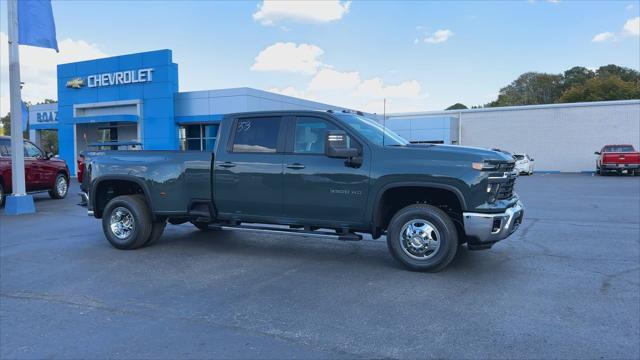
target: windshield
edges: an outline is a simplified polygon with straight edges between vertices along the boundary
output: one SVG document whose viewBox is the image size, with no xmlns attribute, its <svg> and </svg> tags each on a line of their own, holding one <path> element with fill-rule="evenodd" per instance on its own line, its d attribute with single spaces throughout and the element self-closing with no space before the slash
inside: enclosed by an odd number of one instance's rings
<svg viewBox="0 0 640 360">
<path fill-rule="evenodd" d="M 409 142 L 389 129 L 384 129 L 383 126 L 376 121 L 365 117 L 353 114 L 335 114 L 337 117 L 360 134 L 372 142 L 379 145 L 400 146 L 407 145 Z"/>
<path fill-rule="evenodd" d="M 513 157 L 517 160 L 523 160 L 524 158 L 524 156 L 522 155 L 516 154 L 518 155 L 513 155 Z"/>
<path fill-rule="evenodd" d="M 614 145 L 612 146 L 606 146 L 604 152 L 634 152 L 634 150 L 633 146 L 629 145 Z"/>
</svg>

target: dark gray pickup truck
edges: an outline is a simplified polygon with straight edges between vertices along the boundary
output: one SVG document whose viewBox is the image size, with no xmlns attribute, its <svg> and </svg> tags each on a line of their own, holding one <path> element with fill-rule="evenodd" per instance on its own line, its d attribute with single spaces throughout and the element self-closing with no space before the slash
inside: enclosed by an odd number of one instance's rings
<svg viewBox="0 0 640 360">
<path fill-rule="evenodd" d="M 443 268 L 454 258 L 459 245 L 466 243 L 469 249 L 487 249 L 515 231 L 523 219 L 523 206 L 513 190 L 516 177 L 513 159 L 502 153 L 483 149 L 441 145 L 413 145 L 369 118 L 353 113 L 309 111 L 284 111 L 232 114 L 222 120 L 214 152 L 168 151 L 114 151 L 96 152 L 84 162 L 83 188 L 88 192 L 88 214 L 102 219 L 103 230 L 109 242 L 118 249 L 133 249 L 150 244 L 160 237 L 167 223 L 176 224 L 190 222 L 199 229 L 211 231 L 226 228 L 300 233 L 335 237 L 341 240 L 360 240 L 364 232 L 376 239 L 385 234 L 390 252 L 397 261 L 414 270 L 437 271 Z"/>
</svg>

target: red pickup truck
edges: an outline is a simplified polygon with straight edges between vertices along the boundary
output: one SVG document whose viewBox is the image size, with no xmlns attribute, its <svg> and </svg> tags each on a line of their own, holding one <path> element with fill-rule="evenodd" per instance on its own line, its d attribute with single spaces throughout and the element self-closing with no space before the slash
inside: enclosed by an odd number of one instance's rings
<svg viewBox="0 0 640 360">
<path fill-rule="evenodd" d="M 68 167 L 65 161 L 61 159 L 55 158 L 50 153 L 46 153 L 30 141 L 24 140 L 23 147 L 24 151 L 26 188 L 27 192 L 31 193 L 48 191 L 50 196 L 55 199 L 60 199 L 65 197 L 68 190 L 70 175 Z M 0 136 L 0 204 L 3 204 L 5 195 L 12 193 L 12 175 L 11 146 L 10 137 L 4 136 Z"/>
<path fill-rule="evenodd" d="M 599 151 L 594 152 L 598 157 L 596 161 L 596 173 L 600 175 L 604 175 L 615 172 L 616 173 L 621 174 L 625 171 L 630 174 L 640 175 L 640 153 L 635 151 L 634 147 L 631 145 L 606 145 Z"/>
</svg>

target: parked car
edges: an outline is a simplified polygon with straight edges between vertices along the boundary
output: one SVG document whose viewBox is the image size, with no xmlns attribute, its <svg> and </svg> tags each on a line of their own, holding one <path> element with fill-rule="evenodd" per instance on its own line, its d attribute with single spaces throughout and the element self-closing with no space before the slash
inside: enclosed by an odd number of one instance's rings
<svg viewBox="0 0 640 360">
<path fill-rule="evenodd" d="M 624 145 L 606 145 L 599 151 L 597 151 L 593 154 L 598 155 L 596 162 L 596 173 L 600 175 L 605 175 L 611 173 L 621 174 L 624 172 L 631 174 L 640 175 L 640 153 L 635 151 L 634 146 L 626 144 Z"/>
<path fill-rule="evenodd" d="M 134 249 L 150 244 L 160 237 L 167 222 L 174 224 L 190 222 L 199 229 L 210 230 L 212 226 L 275 232 L 301 233 L 322 236 L 334 236 L 341 240 L 361 240 L 361 233 L 369 233 L 375 240 L 386 233 L 388 248 L 395 259 L 412 270 L 437 271 L 444 268 L 455 257 L 459 244 L 466 243 L 469 249 L 487 249 L 514 232 L 523 220 L 524 208 L 513 188 L 516 176 L 513 157 L 495 151 L 457 146 L 411 144 L 367 117 L 353 113 L 309 111 L 284 111 L 225 115 L 221 123 L 214 151 L 104 151 L 86 158 L 84 181 L 90 184 L 88 213 L 101 220 L 106 239 L 117 249 Z"/>
<path fill-rule="evenodd" d="M 534 159 L 527 154 L 523 153 L 514 153 L 513 156 L 515 160 L 515 169 L 519 174 L 523 174 L 532 175 L 534 167 L 533 165 Z"/>
<path fill-rule="evenodd" d="M 33 143 L 24 139 L 23 144 L 25 163 L 25 171 L 26 191 L 32 193 L 48 191 L 50 196 L 55 199 L 62 199 L 67 195 L 70 176 L 68 166 L 64 160 L 54 157 L 52 153 L 46 153 Z M 4 203 L 5 195 L 12 193 L 12 175 L 11 142 L 10 137 L 4 136 L 0 136 L 0 202 Z"/>
</svg>

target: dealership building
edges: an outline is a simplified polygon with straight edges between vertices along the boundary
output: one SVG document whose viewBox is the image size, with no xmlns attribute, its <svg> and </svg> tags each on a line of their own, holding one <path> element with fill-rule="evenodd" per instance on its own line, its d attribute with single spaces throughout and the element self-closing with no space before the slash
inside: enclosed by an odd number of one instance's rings
<svg viewBox="0 0 640 360">
<path fill-rule="evenodd" d="M 161 50 L 58 65 L 57 70 L 58 103 L 34 105 L 29 108 L 29 126 L 31 139 L 40 144 L 45 131 L 57 131 L 59 156 L 67 161 L 74 174 L 77 155 L 91 146 L 113 142 L 140 143 L 145 150 L 212 150 L 217 137 L 218 126 L 224 114 L 248 111 L 283 110 L 342 110 L 346 108 L 296 98 L 249 88 L 241 88 L 180 92 L 178 64 L 173 63 L 171 50 Z M 618 101 L 445 111 L 389 114 L 384 124 L 412 142 L 454 144 L 502 149 L 530 154 L 535 160 L 535 169 L 546 171 L 592 171 L 594 167 L 594 152 L 607 143 L 625 143 L 637 146 L 640 141 L 640 100 Z"/>
</svg>

